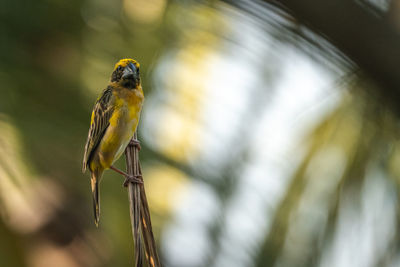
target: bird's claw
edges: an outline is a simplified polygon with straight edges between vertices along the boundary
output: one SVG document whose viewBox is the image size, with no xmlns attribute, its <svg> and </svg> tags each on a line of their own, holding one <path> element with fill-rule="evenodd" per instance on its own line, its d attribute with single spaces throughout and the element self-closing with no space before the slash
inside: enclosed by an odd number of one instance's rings
<svg viewBox="0 0 400 267">
<path fill-rule="evenodd" d="M 142 175 L 127 175 L 126 177 L 125 175 L 125 180 L 123 184 L 125 188 L 126 187 L 127 187 L 130 182 L 133 183 L 139 184 L 143 184 L 142 177 Z"/>
<path fill-rule="evenodd" d="M 129 143 L 130 146 L 137 147 L 140 152 L 141 148 L 140 141 L 135 139 L 131 139 Z"/>
</svg>

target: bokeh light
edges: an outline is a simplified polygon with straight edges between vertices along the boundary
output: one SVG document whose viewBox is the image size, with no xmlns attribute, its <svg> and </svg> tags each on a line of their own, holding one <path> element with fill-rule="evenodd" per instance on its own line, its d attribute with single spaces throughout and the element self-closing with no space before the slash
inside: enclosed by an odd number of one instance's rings
<svg viewBox="0 0 400 267">
<path fill-rule="evenodd" d="M 36 267 L 131 266 L 134 258 L 126 189 L 122 186 L 123 178 L 109 171 L 105 172 L 101 185 L 101 227 L 96 228 L 93 221 L 89 176 L 80 172 L 84 146 L 94 101 L 108 83 L 114 65 L 120 58 L 131 57 L 140 61 L 145 100 L 138 132 L 142 148 L 140 155 L 155 236 L 163 266 L 212 266 L 225 267 L 260 266 L 297 267 L 396 266 L 400 265 L 399 168 L 400 153 L 397 91 L 389 86 L 397 81 L 382 81 L 387 68 L 376 74 L 370 63 L 374 57 L 355 55 L 322 29 L 337 29 L 333 20 L 318 28 L 307 15 L 320 11 L 315 1 L 307 0 L 303 7 L 307 12 L 299 13 L 292 1 L 169 1 L 165 0 L 77 1 L 51 1 L 41 0 L 28 3 L 12 2 L 1 4 L 0 67 L 1 92 L 0 107 L 0 266 Z M 399 0 L 365 1 L 350 1 L 365 18 L 386 26 L 387 31 L 376 36 L 385 39 L 378 54 L 387 60 L 383 44 L 399 42 Z M 362 36 L 354 33 L 354 47 Z M 116 164 L 123 169 L 125 164 L 122 158 Z M 360 26 L 360 34 L 367 30 Z"/>
</svg>

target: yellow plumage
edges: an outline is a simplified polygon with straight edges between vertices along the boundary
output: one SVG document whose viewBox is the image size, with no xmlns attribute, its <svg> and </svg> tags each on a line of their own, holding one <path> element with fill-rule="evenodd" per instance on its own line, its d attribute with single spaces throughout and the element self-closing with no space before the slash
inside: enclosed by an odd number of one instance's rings
<svg viewBox="0 0 400 267">
<path fill-rule="evenodd" d="M 132 59 L 121 59 L 115 66 L 109 86 L 102 93 L 96 102 L 92 113 L 91 122 L 87 142 L 85 148 L 85 153 L 83 163 L 83 173 L 88 167 L 91 173 L 91 182 L 93 197 L 95 220 L 96 225 L 98 225 L 100 211 L 99 198 L 99 190 L 98 186 L 104 170 L 109 169 L 112 165 L 123 153 L 133 136 L 138 124 L 144 97 L 140 81 L 139 70 L 139 63 Z"/>
</svg>

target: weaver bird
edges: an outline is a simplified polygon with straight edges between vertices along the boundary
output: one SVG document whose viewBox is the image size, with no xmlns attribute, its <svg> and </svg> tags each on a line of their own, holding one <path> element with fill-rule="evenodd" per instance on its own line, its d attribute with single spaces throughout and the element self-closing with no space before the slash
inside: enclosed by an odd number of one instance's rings
<svg viewBox="0 0 400 267">
<path fill-rule="evenodd" d="M 99 191 L 99 185 L 103 172 L 107 169 L 111 169 L 125 176 L 125 180 L 124 185 L 127 186 L 128 181 L 142 183 L 139 177 L 135 177 L 115 168 L 113 164 L 123 153 L 135 133 L 139 120 L 141 110 L 144 99 L 139 72 L 139 63 L 132 59 L 122 59 L 116 64 L 111 76 L 111 80 L 108 86 L 96 100 L 92 113 L 90 127 L 84 153 L 82 172 L 85 172 L 88 167 L 91 173 L 91 186 L 93 197 L 93 206 L 96 226 L 98 226 L 100 212 Z M 132 141 L 136 146 L 140 143 Z"/>
</svg>

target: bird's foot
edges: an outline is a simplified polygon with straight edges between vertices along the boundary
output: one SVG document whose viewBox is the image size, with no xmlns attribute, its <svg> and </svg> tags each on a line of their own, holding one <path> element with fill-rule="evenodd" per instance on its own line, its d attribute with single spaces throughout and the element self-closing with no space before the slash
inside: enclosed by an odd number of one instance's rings
<svg viewBox="0 0 400 267">
<path fill-rule="evenodd" d="M 127 187 L 130 182 L 132 183 L 143 184 L 142 175 L 126 175 L 125 178 L 124 184 L 123 182 L 124 187 Z"/>
<path fill-rule="evenodd" d="M 110 169 L 113 170 L 118 173 L 124 176 L 125 178 L 124 184 L 123 182 L 124 187 L 127 187 L 129 183 L 130 182 L 139 184 L 143 184 L 142 175 L 131 175 L 118 169 L 113 166 L 110 166 Z"/>
<path fill-rule="evenodd" d="M 129 143 L 130 146 L 137 147 L 140 152 L 141 148 L 140 141 L 135 139 L 131 139 Z"/>
</svg>

